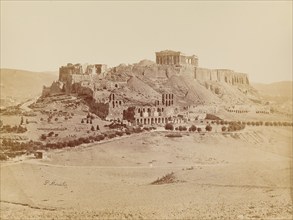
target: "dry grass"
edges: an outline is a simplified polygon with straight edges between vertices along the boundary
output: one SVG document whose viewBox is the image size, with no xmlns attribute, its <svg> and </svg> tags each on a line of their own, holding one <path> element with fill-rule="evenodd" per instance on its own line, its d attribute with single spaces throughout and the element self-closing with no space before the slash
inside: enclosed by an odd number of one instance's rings
<svg viewBox="0 0 293 220">
<path fill-rule="evenodd" d="M 153 185 L 169 184 L 173 183 L 178 182 L 176 179 L 175 174 L 174 176 L 174 172 L 170 172 L 172 173 L 169 173 L 162 177 L 157 179 L 157 180 L 151 183 Z"/>
</svg>

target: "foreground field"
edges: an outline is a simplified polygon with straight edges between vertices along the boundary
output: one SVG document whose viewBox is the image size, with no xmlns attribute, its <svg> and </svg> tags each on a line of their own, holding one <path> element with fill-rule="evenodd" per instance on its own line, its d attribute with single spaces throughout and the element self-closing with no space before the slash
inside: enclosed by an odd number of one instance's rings
<svg viewBox="0 0 293 220">
<path fill-rule="evenodd" d="M 48 152 L 44 160 L 27 160 L 16 163 L 6 162 L 1 164 L 1 219 L 103 219 L 107 218 L 116 219 L 126 218 L 165 219 L 268 219 L 292 219 L 291 177 L 292 167 L 292 128 L 262 127 L 251 127 L 240 133 L 229 134 L 213 133 L 203 135 L 199 133 L 186 135 L 180 138 L 168 138 L 161 132 L 145 133 L 104 143 L 74 148 Z M 159 181 L 166 174 L 172 175 L 171 181 Z M 158 184 L 152 184 L 156 179 Z"/>
</svg>

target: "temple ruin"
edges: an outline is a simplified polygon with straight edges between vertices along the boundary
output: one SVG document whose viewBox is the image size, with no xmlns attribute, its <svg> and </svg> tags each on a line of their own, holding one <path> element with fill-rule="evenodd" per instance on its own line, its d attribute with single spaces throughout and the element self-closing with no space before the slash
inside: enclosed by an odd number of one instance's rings
<svg viewBox="0 0 293 220">
<path fill-rule="evenodd" d="M 184 65 L 188 64 L 194 66 L 198 66 L 198 59 L 196 55 L 187 56 L 181 52 L 180 51 L 164 50 L 165 51 L 156 52 L 156 62 L 157 64 L 176 65 Z"/>
</svg>

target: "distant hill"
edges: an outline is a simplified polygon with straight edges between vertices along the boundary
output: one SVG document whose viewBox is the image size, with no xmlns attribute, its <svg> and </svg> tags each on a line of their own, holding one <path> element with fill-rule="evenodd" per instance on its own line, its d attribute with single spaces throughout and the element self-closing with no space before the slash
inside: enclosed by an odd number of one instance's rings
<svg viewBox="0 0 293 220">
<path fill-rule="evenodd" d="M 282 82 L 277 82 L 269 84 L 253 83 L 252 86 L 256 89 L 257 89 L 260 95 L 270 97 L 283 97 L 288 98 L 292 97 L 292 81 L 280 81 Z"/>
<path fill-rule="evenodd" d="M 262 98 L 271 103 L 274 108 L 281 112 L 289 112 L 292 114 L 292 100 L 293 96 L 292 91 L 293 84 L 292 86 L 293 81 L 280 81 L 282 82 L 277 82 L 269 84 L 265 84 L 255 83 L 252 85 L 259 93 Z"/>
<path fill-rule="evenodd" d="M 1 106 L 15 105 L 28 99 L 37 97 L 37 96 L 41 95 L 43 86 L 44 85 L 50 86 L 53 81 L 58 79 L 57 73 L 51 72 L 34 72 L 22 70 L 8 69 L 0 69 L 0 77 L 1 81 L 0 85 L 1 93 Z"/>
</svg>

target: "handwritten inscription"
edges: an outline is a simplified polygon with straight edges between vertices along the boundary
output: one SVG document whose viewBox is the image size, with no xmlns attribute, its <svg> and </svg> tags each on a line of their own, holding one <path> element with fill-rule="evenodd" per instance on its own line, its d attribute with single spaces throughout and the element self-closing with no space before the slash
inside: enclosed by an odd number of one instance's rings
<svg viewBox="0 0 293 220">
<path fill-rule="evenodd" d="M 65 181 L 63 182 L 59 182 L 55 180 L 51 181 L 52 180 L 45 180 L 44 185 L 51 186 L 57 186 L 61 187 L 68 188 L 68 186 L 66 182 Z"/>
</svg>

